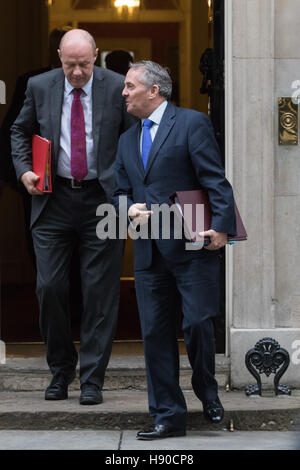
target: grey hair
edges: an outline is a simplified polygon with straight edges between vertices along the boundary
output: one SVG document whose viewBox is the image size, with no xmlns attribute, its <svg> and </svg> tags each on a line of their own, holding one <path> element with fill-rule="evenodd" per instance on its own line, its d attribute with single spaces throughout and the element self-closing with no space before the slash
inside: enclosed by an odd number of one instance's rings
<svg viewBox="0 0 300 470">
<path fill-rule="evenodd" d="M 143 72 L 140 77 L 140 82 L 148 88 L 150 88 L 154 85 L 157 85 L 159 89 L 159 95 L 169 100 L 171 99 L 172 91 L 172 81 L 169 73 L 167 69 L 155 62 L 149 61 L 141 61 L 130 64 L 130 69 L 135 69 L 144 68 Z"/>
</svg>

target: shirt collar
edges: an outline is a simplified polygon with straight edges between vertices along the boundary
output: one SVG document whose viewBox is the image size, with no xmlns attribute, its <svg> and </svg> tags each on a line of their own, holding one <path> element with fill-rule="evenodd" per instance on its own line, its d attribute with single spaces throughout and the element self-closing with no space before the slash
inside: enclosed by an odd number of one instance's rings
<svg viewBox="0 0 300 470">
<path fill-rule="evenodd" d="M 84 90 L 85 95 L 89 95 L 91 92 L 92 85 L 93 79 L 93 73 L 91 77 L 89 80 L 82 88 L 83 92 Z M 66 92 L 68 95 L 72 92 L 74 88 L 68 81 L 66 77 L 65 78 L 65 88 Z"/>
<path fill-rule="evenodd" d="M 159 125 L 161 121 L 163 115 L 168 104 L 168 101 L 164 100 L 152 113 L 148 118 L 156 124 Z M 142 122 L 142 124 L 144 120 L 143 118 Z"/>
</svg>

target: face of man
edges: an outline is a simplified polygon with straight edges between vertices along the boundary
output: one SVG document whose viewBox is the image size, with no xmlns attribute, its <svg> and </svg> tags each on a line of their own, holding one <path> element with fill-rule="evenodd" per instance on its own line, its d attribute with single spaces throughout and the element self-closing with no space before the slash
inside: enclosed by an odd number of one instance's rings
<svg viewBox="0 0 300 470">
<path fill-rule="evenodd" d="M 92 75 L 94 67 L 94 63 L 97 57 L 98 49 L 95 52 L 91 44 L 88 40 L 82 38 L 79 40 L 71 41 L 67 41 L 63 43 L 62 49 L 58 51 L 61 60 L 64 73 L 70 85 L 76 88 L 81 88 L 88 82 Z"/>
<path fill-rule="evenodd" d="M 140 78 L 143 72 L 143 68 L 135 69 L 131 68 L 128 72 L 125 78 L 125 85 L 123 90 L 122 95 L 126 100 L 127 112 L 141 119 L 143 119 L 149 116 L 153 110 L 153 99 L 152 101 L 153 93 L 153 87 L 149 89 L 146 88 L 145 85 L 140 82 Z"/>
</svg>

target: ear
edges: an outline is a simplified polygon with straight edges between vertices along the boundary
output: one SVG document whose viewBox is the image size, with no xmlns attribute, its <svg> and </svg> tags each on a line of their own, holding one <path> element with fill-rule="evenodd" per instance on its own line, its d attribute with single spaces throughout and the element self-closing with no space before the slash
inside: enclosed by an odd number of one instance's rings
<svg viewBox="0 0 300 470">
<path fill-rule="evenodd" d="M 61 50 L 59 49 L 57 49 L 58 55 L 61 60 Z"/>
<path fill-rule="evenodd" d="M 97 48 L 95 51 L 94 62 L 95 62 L 98 56 L 99 49 Z"/>
<path fill-rule="evenodd" d="M 155 99 L 159 94 L 159 87 L 157 85 L 153 85 L 150 90 L 151 93 L 150 94 L 151 99 Z"/>
</svg>

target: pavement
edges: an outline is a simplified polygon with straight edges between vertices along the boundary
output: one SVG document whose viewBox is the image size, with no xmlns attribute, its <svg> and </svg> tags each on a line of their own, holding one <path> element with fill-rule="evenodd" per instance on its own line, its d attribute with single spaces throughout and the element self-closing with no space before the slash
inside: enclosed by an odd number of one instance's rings
<svg viewBox="0 0 300 470">
<path fill-rule="evenodd" d="M 104 390 L 104 401 L 101 405 L 83 406 L 79 404 L 80 390 L 71 390 L 68 400 L 52 402 L 44 400 L 44 391 L 30 391 L 22 392 L 4 391 L 0 392 L 0 451 L 25 451 L 102 451 L 102 458 L 109 458 L 141 451 L 147 460 L 151 451 L 167 451 L 173 455 L 187 455 L 186 450 L 195 453 L 202 451 L 251 451 L 256 450 L 273 451 L 286 450 L 293 451 L 300 450 L 300 428 L 298 424 L 300 413 L 300 391 L 294 390 L 294 395 L 282 397 L 269 396 L 261 397 L 248 397 L 241 391 L 220 391 L 220 397 L 225 409 L 225 416 L 223 422 L 216 426 L 205 421 L 202 412 L 202 406 L 191 390 L 184 391 L 188 409 L 188 422 L 186 437 L 170 438 L 157 441 L 140 441 L 136 439 L 137 432 L 152 422 L 148 416 L 147 392 L 135 390 Z"/>
<path fill-rule="evenodd" d="M 261 450 L 269 451 L 280 450 L 300 450 L 300 390 L 293 389 L 291 396 L 275 396 L 272 388 L 263 388 L 262 396 L 246 396 L 244 390 L 230 390 L 228 383 L 228 360 L 222 356 L 217 358 L 217 374 L 220 387 L 219 395 L 225 410 L 224 421 L 217 426 L 207 422 L 204 418 L 201 404 L 194 394 L 190 385 L 191 371 L 186 357 L 181 357 L 181 384 L 188 406 L 187 433 L 185 437 L 171 438 L 155 441 L 140 441 L 136 439 L 137 432 L 153 422 L 149 417 L 145 377 L 144 361 L 142 357 L 112 357 L 107 372 L 103 393 L 104 401 L 101 405 L 83 406 L 79 404 L 80 386 L 77 378 L 70 387 L 68 400 L 58 401 L 44 401 L 44 391 L 51 378 L 44 358 L 24 358 L 8 357 L 5 365 L 0 366 L 0 451 L 75 450 L 104 452 L 108 458 L 130 452 L 167 451 L 171 453 L 190 451 Z"/>
<path fill-rule="evenodd" d="M 148 414 L 147 392 L 140 390 L 122 390 L 103 390 L 104 401 L 101 405 L 85 406 L 79 405 L 80 390 L 73 390 L 69 392 L 69 399 L 60 401 L 44 401 L 44 391 L 1 391 L 0 396 L 0 429 L 39 430 L 77 430 L 81 429 L 108 430 L 139 429 L 153 423 Z M 226 392 L 220 389 L 219 395 L 225 410 L 224 422 L 219 425 L 214 425 L 206 421 L 202 413 L 202 405 L 191 390 L 184 391 L 188 409 L 187 429 L 192 431 L 201 430 L 213 430 L 232 429 L 244 431 L 256 430 L 285 431 L 292 431 L 296 429 L 300 413 L 300 392 L 295 390 L 293 396 L 266 396 L 246 397 L 245 393 L 241 391 Z"/>
<path fill-rule="evenodd" d="M 120 431 L 104 430 L 95 431 L 91 430 L 63 431 L 38 431 L 2 430 L 0 434 L 0 450 L 62 450 L 107 451 L 106 456 L 117 455 L 129 451 L 159 451 L 166 450 L 182 454 L 186 451 L 204 451 L 253 450 L 275 451 L 282 450 L 300 450 L 300 432 L 260 431 L 238 431 L 230 432 L 226 430 L 220 431 L 188 431 L 186 437 L 178 437 L 168 438 L 157 441 L 144 441 L 136 440 L 136 430 L 124 430 Z"/>
</svg>

